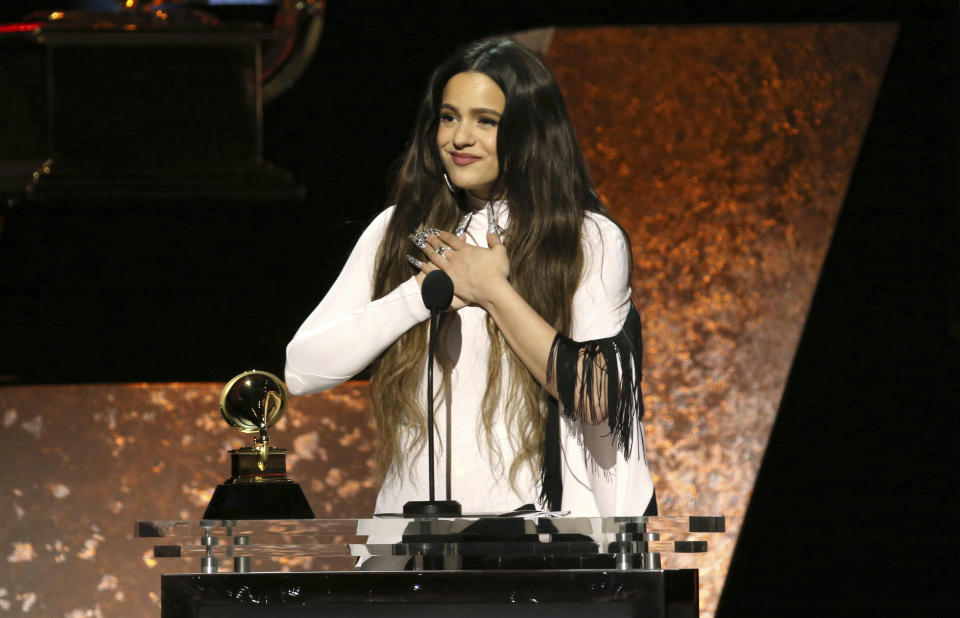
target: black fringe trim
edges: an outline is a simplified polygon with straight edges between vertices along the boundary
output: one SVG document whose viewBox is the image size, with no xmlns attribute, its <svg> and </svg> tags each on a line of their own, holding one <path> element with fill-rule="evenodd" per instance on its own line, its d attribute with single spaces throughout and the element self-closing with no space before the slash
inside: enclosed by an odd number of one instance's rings
<svg viewBox="0 0 960 618">
<path fill-rule="evenodd" d="M 546 421 L 545 444 L 541 472 L 541 488 L 540 503 L 549 511 L 561 511 L 563 490 L 560 436 L 560 420 L 557 401 L 550 397 L 548 401 L 548 413 Z"/>
<path fill-rule="evenodd" d="M 541 504 L 550 510 L 560 510 L 562 502 L 562 481 L 560 435 L 560 406 L 565 417 L 572 421 L 596 425 L 606 421 L 617 448 L 627 457 L 631 454 L 634 423 L 640 422 L 644 413 L 641 389 L 642 334 L 639 313 L 632 305 L 621 332 L 611 337 L 583 342 L 578 342 L 558 333 L 553 342 L 547 361 L 547 382 L 556 385 L 559 400 L 549 399 L 544 450 L 541 473 Z"/>
</svg>

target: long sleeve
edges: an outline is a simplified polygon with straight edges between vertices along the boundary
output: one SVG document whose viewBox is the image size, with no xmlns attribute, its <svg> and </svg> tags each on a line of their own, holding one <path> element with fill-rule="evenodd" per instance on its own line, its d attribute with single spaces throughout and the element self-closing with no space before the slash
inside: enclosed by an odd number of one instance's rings
<svg viewBox="0 0 960 618">
<path fill-rule="evenodd" d="M 585 235 L 587 239 L 585 276 L 574 301 L 574 318 L 586 316 L 590 323 L 574 325 L 571 338 L 559 333 L 554 339 L 547 362 L 549 378 L 556 388 L 561 409 L 567 418 L 589 425 L 605 424 L 614 438 L 617 446 L 625 455 L 629 455 L 632 447 L 632 425 L 644 413 L 640 390 L 642 345 L 640 317 L 630 300 L 628 251 L 622 232 L 605 219 L 596 218 L 587 222 L 597 227 Z"/>
<path fill-rule="evenodd" d="M 381 298 L 373 300 L 373 278 L 377 251 L 382 241 L 393 209 L 388 207 L 371 223 L 361 236 L 337 279 L 315 310 L 309 315 L 287 347 L 285 375 L 288 388 L 293 395 L 300 395 L 329 389 L 357 374 L 370 364 L 377 356 L 411 327 L 429 318 L 429 312 L 423 304 L 418 283 L 413 276 Z"/>
<path fill-rule="evenodd" d="M 611 337 L 621 330 L 631 305 L 631 294 L 629 276 L 632 257 L 629 253 L 623 233 L 618 226 L 604 216 L 588 214 L 584 223 L 582 243 L 584 247 L 584 272 L 572 302 L 573 320 L 570 336 L 575 341 L 585 341 Z"/>
<path fill-rule="evenodd" d="M 642 414 L 642 401 L 639 396 L 641 342 L 639 316 L 632 306 L 629 282 L 629 254 L 623 234 L 610 220 L 597 216 L 587 218 L 583 235 L 585 263 L 584 274 L 573 300 L 573 321 L 570 338 L 560 333 L 554 340 L 548 362 L 548 371 L 557 389 L 561 409 L 567 418 L 589 425 L 607 424 L 619 449 L 628 455 L 631 449 L 630 425 L 635 417 Z"/>
<path fill-rule="evenodd" d="M 581 512 L 596 510 L 601 514 L 639 515 L 645 511 L 654 491 L 645 458 L 642 423 L 643 405 L 640 391 L 641 355 L 639 316 L 632 305 L 629 279 L 631 256 L 621 230 L 608 218 L 590 214 L 585 221 L 583 235 L 585 263 L 580 285 L 573 299 L 573 323 L 569 339 L 559 335 L 560 347 L 552 352 L 563 420 L 562 442 L 564 477 L 562 493 L 564 507 Z M 561 355 L 566 355 L 566 369 L 560 368 Z"/>
</svg>

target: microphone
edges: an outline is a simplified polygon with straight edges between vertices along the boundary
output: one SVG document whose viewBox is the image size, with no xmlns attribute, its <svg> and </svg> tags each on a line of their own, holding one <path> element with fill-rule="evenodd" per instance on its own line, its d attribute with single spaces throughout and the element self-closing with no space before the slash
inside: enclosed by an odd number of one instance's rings
<svg viewBox="0 0 960 618">
<path fill-rule="evenodd" d="M 436 270 L 427 274 L 421 285 L 421 293 L 424 304 L 432 313 L 445 311 L 450 305 L 452 301 L 454 293 L 454 286 L 452 281 L 448 275 L 441 270 Z"/>
<path fill-rule="evenodd" d="M 429 480 L 429 501 L 408 501 L 403 508 L 403 515 L 409 517 L 438 516 L 456 516 L 462 514 L 462 506 L 455 500 L 435 500 L 435 460 L 434 437 L 434 406 L 433 371 L 437 329 L 439 314 L 450 306 L 454 293 L 454 285 L 449 276 L 441 270 L 436 270 L 427 274 L 421 285 L 421 294 L 424 304 L 431 312 L 428 360 L 427 395 Z"/>
</svg>

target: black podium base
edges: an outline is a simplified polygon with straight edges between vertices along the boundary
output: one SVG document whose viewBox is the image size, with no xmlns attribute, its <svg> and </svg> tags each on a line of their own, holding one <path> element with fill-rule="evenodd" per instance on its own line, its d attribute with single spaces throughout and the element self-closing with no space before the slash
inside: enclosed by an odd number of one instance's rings
<svg viewBox="0 0 960 618">
<path fill-rule="evenodd" d="M 267 519 L 313 519 L 315 516 L 300 486 L 292 482 L 236 483 L 218 485 L 202 518 L 208 520 Z"/>
<path fill-rule="evenodd" d="M 547 618 L 559 616 L 585 616 L 591 618 L 696 618 L 698 614 L 698 572 L 694 570 L 576 570 L 520 571 L 398 572 L 330 572 L 167 574 L 161 576 L 161 618 L 204 617 L 215 618 L 314 618 L 318 616 L 422 618 L 466 618 L 495 616 L 503 618 Z"/>
</svg>

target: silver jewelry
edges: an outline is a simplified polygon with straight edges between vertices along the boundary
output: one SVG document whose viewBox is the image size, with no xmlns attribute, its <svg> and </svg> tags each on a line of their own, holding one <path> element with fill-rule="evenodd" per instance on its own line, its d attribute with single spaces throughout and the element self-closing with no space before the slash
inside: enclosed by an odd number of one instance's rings
<svg viewBox="0 0 960 618">
<path fill-rule="evenodd" d="M 497 219 L 499 214 L 494 209 L 493 204 L 489 204 L 487 208 L 488 222 L 488 233 L 500 235 L 504 229 L 499 226 Z"/>
<path fill-rule="evenodd" d="M 406 257 L 409 263 L 413 266 L 418 269 L 422 269 L 422 265 L 423 265 L 422 261 L 408 254 L 407 253 Z"/>
<path fill-rule="evenodd" d="M 450 180 L 446 172 L 443 173 L 443 178 L 450 193 L 455 194 L 457 191 L 457 187 L 454 186 Z"/>
<path fill-rule="evenodd" d="M 473 212 L 471 211 L 465 215 L 458 224 L 453 233 L 457 237 L 461 236 L 466 230 L 473 216 Z"/>
<path fill-rule="evenodd" d="M 425 231 L 421 230 L 416 230 L 414 233 L 410 234 L 408 238 L 410 239 L 413 244 L 422 250 L 427 244 L 427 239 L 428 235 Z"/>
<path fill-rule="evenodd" d="M 439 235 L 439 229 L 432 227 L 426 227 L 428 228 L 418 229 L 408 236 L 412 243 L 420 249 L 423 250 L 427 245 L 428 237 L 432 235 L 437 236 Z"/>
<path fill-rule="evenodd" d="M 450 249 L 450 247 L 444 246 L 440 246 L 439 248 L 435 249 L 435 252 L 439 255 L 445 259 L 446 259 L 444 252 L 448 249 Z"/>
</svg>

